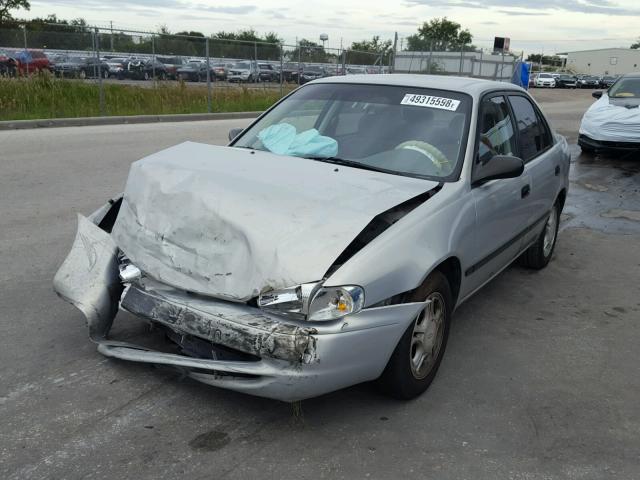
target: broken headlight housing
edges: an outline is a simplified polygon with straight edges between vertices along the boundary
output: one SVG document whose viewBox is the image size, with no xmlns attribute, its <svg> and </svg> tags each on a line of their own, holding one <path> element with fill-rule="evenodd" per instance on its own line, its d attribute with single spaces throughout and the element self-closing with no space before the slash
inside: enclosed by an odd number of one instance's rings
<svg viewBox="0 0 640 480">
<path fill-rule="evenodd" d="M 264 293 L 258 297 L 258 306 L 263 309 L 295 318 L 313 321 L 327 321 L 337 319 L 360 311 L 364 305 L 364 290 L 358 286 L 324 287 L 319 283 L 310 283 Z"/>
</svg>

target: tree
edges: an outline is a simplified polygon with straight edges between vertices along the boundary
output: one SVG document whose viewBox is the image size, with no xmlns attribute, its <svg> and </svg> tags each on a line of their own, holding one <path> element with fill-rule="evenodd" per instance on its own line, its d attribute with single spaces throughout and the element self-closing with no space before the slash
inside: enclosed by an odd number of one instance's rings
<svg viewBox="0 0 640 480">
<path fill-rule="evenodd" d="M 351 50 L 348 54 L 348 63 L 363 65 L 368 65 L 379 64 L 381 56 L 383 64 L 387 64 L 392 51 L 392 44 L 391 40 L 387 40 L 381 43 L 379 36 L 375 36 L 370 40 L 365 40 L 358 42 L 353 42 L 351 46 Z"/>
<path fill-rule="evenodd" d="M 556 55 L 550 56 L 538 54 L 529 54 L 526 59 L 526 61 L 538 65 L 541 63 L 544 65 L 548 65 L 552 66 L 557 67 L 563 66 L 563 59 Z"/>
<path fill-rule="evenodd" d="M 640 49 L 640 39 L 637 40 L 639 41 L 637 41 L 630 46 L 631 49 Z"/>
<path fill-rule="evenodd" d="M 22 8 L 26 10 L 30 10 L 30 2 L 27 0 L 0 0 L 0 24 L 5 23 L 3 22 L 14 20 L 10 13 L 11 10 L 18 9 Z"/>
<path fill-rule="evenodd" d="M 262 36 L 257 33 L 252 29 L 235 32 L 228 32 L 222 31 L 212 36 L 213 55 L 217 57 L 249 59 L 266 60 L 278 60 L 280 57 L 280 43 L 283 41 L 278 37 L 276 33 L 270 32 Z"/>
<path fill-rule="evenodd" d="M 337 59 L 336 55 L 330 54 L 326 52 L 323 46 L 306 39 L 302 39 L 298 42 L 298 46 L 292 50 L 287 52 L 286 55 L 290 61 L 295 62 L 299 60 L 302 62 L 323 63 L 332 63 Z"/>
<path fill-rule="evenodd" d="M 468 29 L 463 29 L 459 23 L 447 19 L 447 17 L 433 19 L 428 22 L 424 22 L 422 26 L 418 28 L 418 33 L 408 37 L 406 50 L 415 51 L 460 51 L 461 48 L 467 51 L 476 49 L 472 43 L 473 37 Z"/>
</svg>

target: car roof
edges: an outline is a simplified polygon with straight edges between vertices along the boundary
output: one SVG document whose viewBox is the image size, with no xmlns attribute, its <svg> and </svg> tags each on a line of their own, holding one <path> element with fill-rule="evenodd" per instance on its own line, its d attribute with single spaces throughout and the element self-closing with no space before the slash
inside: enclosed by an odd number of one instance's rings
<svg viewBox="0 0 640 480">
<path fill-rule="evenodd" d="M 627 78 L 640 78 L 640 73 L 639 73 L 633 72 L 635 73 L 631 73 L 623 74 L 622 77 Z"/>
<path fill-rule="evenodd" d="M 485 80 L 466 77 L 449 76 L 418 74 L 366 74 L 364 75 L 356 75 L 328 77 L 308 82 L 313 84 L 322 83 L 363 84 L 397 86 L 438 89 L 466 93 L 476 98 L 478 98 L 486 92 L 496 90 L 511 90 L 521 92 L 525 92 L 522 88 L 510 83 Z"/>
</svg>

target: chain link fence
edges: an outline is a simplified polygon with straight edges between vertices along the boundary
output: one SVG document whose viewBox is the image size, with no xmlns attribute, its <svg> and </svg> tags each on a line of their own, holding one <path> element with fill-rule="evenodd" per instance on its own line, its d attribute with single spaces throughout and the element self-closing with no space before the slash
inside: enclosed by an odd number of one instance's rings
<svg viewBox="0 0 640 480">
<path fill-rule="evenodd" d="M 522 59 L 521 55 L 514 55 L 508 52 L 485 49 L 473 48 L 463 44 L 455 44 L 433 40 L 428 42 L 431 47 L 425 51 L 400 51 L 396 53 L 393 64 L 393 73 L 416 73 L 463 76 L 499 81 L 510 81 L 518 64 Z"/>
<path fill-rule="evenodd" d="M 115 83 L 136 85 L 148 88 L 162 88 L 171 82 L 189 88 L 199 88 L 196 111 L 219 112 L 229 90 L 268 93 L 274 101 L 298 86 L 318 78 L 339 75 L 397 73 L 412 73 L 468 76 L 506 81 L 511 78 L 519 58 L 509 54 L 472 49 L 464 45 L 455 45 L 433 40 L 428 51 L 367 52 L 348 49 L 326 48 L 304 40 L 292 44 L 218 38 L 193 35 L 179 35 L 76 25 L 42 24 L 31 26 L 27 24 L 15 29 L 0 28 L 0 72 L 7 75 L 29 75 L 45 69 L 57 77 L 73 79 L 99 85 L 99 115 L 111 114 L 105 103 L 105 86 Z M 1 60 L 5 57 L 15 58 L 15 62 Z"/>
</svg>

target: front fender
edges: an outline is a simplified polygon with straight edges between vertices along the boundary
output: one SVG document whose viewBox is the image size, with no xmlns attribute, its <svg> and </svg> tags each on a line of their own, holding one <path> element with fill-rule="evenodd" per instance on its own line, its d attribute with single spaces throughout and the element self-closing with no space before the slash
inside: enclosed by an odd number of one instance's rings
<svg viewBox="0 0 640 480">
<path fill-rule="evenodd" d="M 53 282 L 54 289 L 59 296 L 76 307 L 85 315 L 89 331 L 90 338 L 94 341 L 99 341 L 104 339 L 108 333 L 118 309 L 118 303 L 123 287 L 119 279 L 119 273 L 117 257 L 118 249 L 110 234 L 101 229 L 94 223 L 82 215 L 78 215 L 78 227 L 75 239 L 70 252 L 55 275 Z"/>
</svg>

